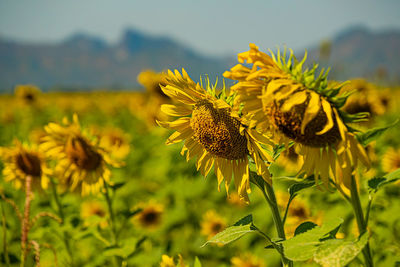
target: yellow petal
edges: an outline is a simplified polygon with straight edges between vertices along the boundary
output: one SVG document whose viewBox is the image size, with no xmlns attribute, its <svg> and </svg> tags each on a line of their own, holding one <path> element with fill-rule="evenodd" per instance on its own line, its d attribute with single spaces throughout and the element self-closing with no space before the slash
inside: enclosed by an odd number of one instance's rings
<svg viewBox="0 0 400 267">
<path fill-rule="evenodd" d="M 327 118 L 327 122 L 323 129 L 315 134 L 320 135 L 321 135 L 325 133 L 331 129 L 334 125 L 332 115 L 332 108 L 330 103 L 324 99 L 322 99 L 321 104 L 322 102 L 322 106 Z"/>
<path fill-rule="evenodd" d="M 283 112 L 286 112 L 290 110 L 295 106 L 301 104 L 305 102 L 307 98 L 307 94 L 306 91 L 301 91 L 294 94 L 288 99 L 285 101 L 281 108 L 282 113 Z"/>
<path fill-rule="evenodd" d="M 318 113 L 320 109 L 320 96 L 316 93 L 311 93 L 310 96 L 310 100 L 308 105 L 305 111 L 304 116 L 302 121 L 301 130 L 301 134 L 304 134 L 305 129 L 308 123 L 313 120 Z"/>
</svg>

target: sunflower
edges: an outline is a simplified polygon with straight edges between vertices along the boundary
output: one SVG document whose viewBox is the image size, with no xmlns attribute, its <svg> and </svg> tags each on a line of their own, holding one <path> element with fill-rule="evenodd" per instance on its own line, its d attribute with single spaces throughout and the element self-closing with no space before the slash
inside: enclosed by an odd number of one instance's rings
<svg viewBox="0 0 400 267">
<path fill-rule="evenodd" d="M 155 72 L 152 70 L 145 70 L 141 72 L 140 72 L 137 78 L 137 80 L 140 84 L 144 86 L 149 94 L 164 98 L 168 98 L 164 93 L 161 88 L 162 85 L 163 87 L 166 83 L 166 75 L 163 73 L 159 73 Z"/>
<path fill-rule="evenodd" d="M 353 80 L 349 83 L 343 86 L 342 91 L 344 92 L 355 91 L 351 94 L 343 107 L 343 110 L 350 114 L 353 114 L 361 112 L 367 112 L 371 114 L 371 116 L 383 115 L 388 108 L 390 103 L 390 99 L 387 93 L 383 91 L 379 91 L 374 85 L 362 79 L 356 79 L 358 80 Z"/>
<path fill-rule="evenodd" d="M 106 219 L 107 209 L 105 203 L 102 202 L 97 200 L 90 200 L 83 202 L 81 205 L 81 217 L 83 220 L 86 227 L 93 225 L 93 224 L 98 225 L 102 228 L 106 228 L 108 226 L 107 217 Z"/>
<path fill-rule="evenodd" d="M 286 52 L 282 57 L 279 51 L 276 57 L 271 51 L 272 57 L 258 50 L 257 46 L 250 44 L 250 51 L 239 54 L 238 58 L 239 64 L 223 74 L 225 77 L 239 81 L 232 88 L 238 95 L 239 101 L 244 102 L 243 112 L 250 114 L 252 118 L 251 125 L 263 132 L 270 132 L 277 142 L 288 144 L 294 142 L 295 148 L 304 159 L 300 173 L 304 173 L 309 176 L 314 174 L 316 180 L 322 179 L 325 187 L 329 189 L 329 175 L 333 177 L 337 185 L 350 188 L 351 177 L 359 161 L 369 168 L 369 160 L 363 146 L 356 140 L 356 131 L 345 124 L 365 119 L 366 114 L 348 114 L 340 110 L 349 95 L 338 95 L 342 85 L 333 88 L 328 86 L 327 73 L 322 70 L 319 76 L 315 78 L 316 66 L 303 72 L 302 68 L 307 55 L 299 63 L 291 51 L 289 59 L 286 59 Z M 246 61 L 253 66 L 249 67 L 242 64 Z"/>
<path fill-rule="evenodd" d="M 391 148 L 388 149 L 383 156 L 382 161 L 382 167 L 383 171 L 388 172 L 386 173 L 392 172 L 400 168 L 400 149 L 395 149 L 391 147 Z"/>
<path fill-rule="evenodd" d="M 142 210 L 138 215 L 134 217 L 134 222 L 139 224 L 142 228 L 153 229 L 157 228 L 161 223 L 162 221 L 162 217 L 164 212 L 164 208 L 161 204 L 151 201 L 150 202 L 145 204 L 143 203 L 138 205 L 138 207 L 142 208 Z"/>
<path fill-rule="evenodd" d="M 119 167 L 120 163 L 113 161 L 108 152 L 98 146 L 98 141 L 90 138 L 86 132 L 82 131 L 76 114 L 74 114 L 72 124 L 65 118 L 63 125 L 55 123 L 49 123 L 45 128 L 47 135 L 42 138 L 41 148 L 51 157 L 57 160 L 55 171 L 61 180 L 61 184 L 67 187 L 72 191 L 79 190 L 83 196 L 90 193 L 98 193 L 104 186 L 104 182 L 109 183 L 111 174 L 108 165 Z"/>
<path fill-rule="evenodd" d="M 12 182 L 14 186 L 18 189 L 24 186 L 26 177 L 31 175 L 34 187 L 39 188 L 48 189 L 49 177 L 53 172 L 47 167 L 45 155 L 36 147 L 38 146 L 23 144 L 16 139 L 14 147 L 6 147 L 0 148 L 0 157 L 4 162 L 3 176 L 6 182 Z"/>
<path fill-rule="evenodd" d="M 233 257 L 231 260 L 232 267 L 266 267 L 266 265 L 263 260 L 255 256 L 250 253 L 245 253 L 241 255 Z"/>
<path fill-rule="evenodd" d="M 235 110 L 229 103 L 233 104 L 233 96 L 227 97 L 224 87 L 217 97 L 215 84 L 212 89 L 207 81 L 206 91 L 200 84 L 193 81 L 183 68 L 182 75 L 177 71 L 173 73 L 168 70 L 167 85 L 162 87 L 164 93 L 179 103 L 173 105 L 165 104 L 161 106 L 161 110 L 167 115 L 180 118 L 174 121 L 158 121 L 159 125 L 165 128 L 176 130 L 167 140 L 167 145 L 185 141 L 181 154 L 186 154 L 187 161 L 197 155 L 197 169 L 206 177 L 214 165 L 214 172 L 218 179 L 218 190 L 224 178 L 227 193 L 233 174 L 235 183 L 239 196 L 247 202 L 250 189 L 248 159 L 249 155 L 256 163 L 257 173 L 270 183 L 270 176 L 267 166 L 267 162 L 272 160 L 260 144 L 272 145 L 271 141 L 266 137 L 251 129 L 247 129 L 245 118 L 241 118 Z"/>
<path fill-rule="evenodd" d="M 187 267 L 184 262 L 182 257 L 179 253 L 178 257 L 178 261 L 176 265 L 174 258 L 175 257 L 169 257 L 169 256 L 164 254 L 163 256 L 162 254 L 162 258 L 160 263 L 160 267 Z"/>
<path fill-rule="evenodd" d="M 284 151 L 283 150 L 279 157 L 276 161 L 276 165 L 277 164 L 283 168 L 289 173 L 296 173 L 301 167 L 303 163 L 303 158 L 297 153 L 296 152 L 294 146 L 289 146 L 291 147 L 287 147 Z"/>
<path fill-rule="evenodd" d="M 129 154 L 130 150 L 130 142 L 129 144 L 130 139 L 129 135 L 125 133 L 120 129 L 116 128 L 110 128 L 103 131 L 98 135 L 99 140 L 99 146 L 105 150 L 110 152 L 111 157 L 118 159 L 123 159 Z"/>
<path fill-rule="evenodd" d="M 208 240 L 220 232 L 224 230 L 227 226 L 226 220 L 215 212 L 214 210 L 208 210 L 203 216 L 203 218 L 201 224 L 201 234 L 207 237 Z"/>
<path fill-rule="evenodd" d="M 16 97 L 22 101 L 24 103 L 29 105 L 35 103 L 37 100 L 38 96 L 40 93 L 41 92 L 39 88 L 33 85 L 17 85 L 15 88 L 15 93 Z"/>
</svg>

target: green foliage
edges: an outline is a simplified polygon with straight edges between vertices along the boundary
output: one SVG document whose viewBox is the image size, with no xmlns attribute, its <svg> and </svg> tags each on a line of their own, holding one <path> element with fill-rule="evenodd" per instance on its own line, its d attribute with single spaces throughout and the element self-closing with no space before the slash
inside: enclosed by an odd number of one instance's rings
<svg viewBox="0 0 400 267">
<path fill-rule="evenodd" d="M 339 239 L 332 239 L 324 241 L 317 249 L 313 256 L 314 261 L 324 267 L 338 267 L 345 266 L 353 260 L 361 251 L 367 243 L 369 238 L 367 233 L 364 233 L 358 240 L 352 241 L 347 241 Z"/>
<path fill-rule="evenodd" d="M 249 233 L 256 231 L 256 229 L 253 224 L 253 222 L 252 215 L 248 215 L 238 221 L 232 226 L 227 228 L 223 231 L 217 234 L 201 246 L 203 247 L 208 244 L 210 243 L 223 244 L 228 244 L 240 238 L 246 234 Z"/>
<path fill-rule="evenodd" d="M 368 182 L 368 186 L 370 191 L 376 192 L 381 188 L 384 186 L 391 184 L 399 180 L 400 180 L 400 169 L 398 169 L 386 175 L 386 177 L 375 177 L 369 180 Z"/>
<path fill-rule="evenodd" d="M 295 261 L 302 261 L 307 260 L 313 257 L 314 253 L 316 252 L 320 245 L 322 245 L 324 241 L 320 241 L 330 235 L 331 231 L 333 231 L 339 226 L 343 223 L 343 219 L 338 218 L 329 221 L 320 227 L 318 226 L 313 227 L 308 230 L 297 235 L 290 239 L 281 242 L 284 249 L 284 255 L 289 259 Z"/>
<path fill-rule="evenodd" d="M 374 128 L 367 131 L 363 133 L 361 133 L 356 136 L 359 142 L 364 146 L 368 145 L 371 142 L 376 140 L 385 132 L 389 129 L 397 125 L 399 121 L 400 120 L 396 120 L 395 122 L 389 125 L 384 127 Z"/>
</svg>

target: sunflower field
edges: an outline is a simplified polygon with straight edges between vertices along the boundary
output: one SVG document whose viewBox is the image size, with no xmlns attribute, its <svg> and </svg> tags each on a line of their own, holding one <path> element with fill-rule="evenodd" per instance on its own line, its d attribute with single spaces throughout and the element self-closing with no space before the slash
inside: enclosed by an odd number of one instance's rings
<svg viewBox="0 0 400 267">
<path fill-rule="evenodd" d="M 34 85 L 17 85 L 13 95 L 0 95 L 0 266 L 196 266 L 266 267 L 271 266 L 400 266 L 400 128 L 398 123 L 400 87 L 378 85 L 359 79 L 343 82 L 328 80 L 328 73 L 315 67 L 306 68 L 305 61 L 296 59 L 292 53 L 263 52 L 250 43 L 250 50 L 239 54 L 237 66 L 229 66 L 223 75 L 230 86 L 212 77 L 195 82 L 185 70 L 170 70 L 160 73 L 145 69 L 137 78 L 144 87 L 140 91 L 43 92 Z"/>
</svg>

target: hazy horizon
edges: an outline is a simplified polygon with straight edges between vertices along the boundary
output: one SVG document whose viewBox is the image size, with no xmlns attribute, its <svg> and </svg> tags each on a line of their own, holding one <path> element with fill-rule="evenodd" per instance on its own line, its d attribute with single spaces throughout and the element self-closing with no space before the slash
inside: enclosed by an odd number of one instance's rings
<svg viewBox="0 0 400 267">
<path fill-rule="evenodd" d="M 203 54 L 214 55 L 230 55 L 248 49 L 248 43 L 253 42 L 264 48 L 286 45 L 294 50 L 303 49 L 316 44 L 323 40 L 330 39 L 342 31 L 350 27 L 362 26 L 374 31 L 389 29 L 400 29 L 400 17 L 397 12 L 400 8 L 400 1 L 393 0 L 380 2 L 369 0 L 322 2 L 315 0 L 296 2 L 286 5 L 276 2 L 253 1 L 245 5 L 238 1 L 211 1 L 193 2 L 176 0 L 167 2 L 159 1 L 144 2 L 123 0 L 118 2 L 102 1 L 90 1 L 80 2 L 76 1 L 60 2 L 45 0 L 30 1 L 26 0 L 17 1 L 3 0 L 0 4 L 0 37 L 34 43 L 59 42 L 76 33 L 83 33 L 103 39 L 109 43 L 116 43 L 121 37 L 124 30 L 131 28 L 151 36 L 166 36 Z"/>
</svg>

